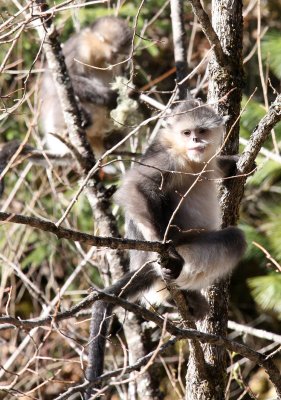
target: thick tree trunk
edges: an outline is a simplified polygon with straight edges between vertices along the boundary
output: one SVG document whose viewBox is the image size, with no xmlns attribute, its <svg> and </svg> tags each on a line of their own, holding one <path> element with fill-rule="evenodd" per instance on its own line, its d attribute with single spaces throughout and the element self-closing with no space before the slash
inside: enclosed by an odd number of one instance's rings
<svg viewBox="0 0 281 400">
<path fill-rule="evenodd" d="M 227 154 L 236 154 L 238 150 L 239 130 L 239 117 L 242 94 L 243 78 L 242 49 L 243 26 L 242 11 L 242 1 L 222 0 L 213 0 L 212 7 L 212 25 L 220 41 L 224 56 L 222 61 L 213 57 L 209 66 L 210 79 L 209 86 L 209 102 L 213 103 L 219 114 L 230 117 L 227 123 L 226 136 L 227 138 L 222 153 Z M 188 368 L 187 376 L 188 388 L 186 398 L 190 400 L 221 400 L 225 398 L 226 371 L 226 352 L 224 348 L 205 344 L 203 345 L 205 360 L 207 366 L 209 385 L 204 384 L 201 380 L 195 365 L 194 356 L 191 352 Z M 204 320 L 196 325 L 200 331 L 226 336 L 227 332 L 228 310 L 228 279 L 210 287 L 205 293 L 210 304 L 210 313 Z M 232 181 L 226 181 L 221 190 L 221 202 L 223 218 L 223 226 L 237 223 L 239 202 L 241 198 L 229 197 Z M 243 186 L 244 181 L 239 184 Z"/>
</svg>

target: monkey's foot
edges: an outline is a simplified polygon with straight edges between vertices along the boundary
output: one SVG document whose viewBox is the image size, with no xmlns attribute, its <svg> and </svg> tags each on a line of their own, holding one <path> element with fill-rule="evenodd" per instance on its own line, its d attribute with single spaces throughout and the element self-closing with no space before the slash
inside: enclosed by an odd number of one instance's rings
<svg viewBox="0 0 281 400">
<path fill-rule="evenodd" d="M 192 318 L 195 321 L 203 319 L 208 312 L 209 310 L 209 305 L 206 299 L 200 292 L 194 291 L 183 291 L 184 294 L 187 302 L 189 311 Z"/>
<path fill-rule="evenodd" d="M 163 266 L 162 269 L 162 273 L 165 280 L 173 280 L 177 279 L 182 271 L 182 270 L 184 263 L 184 259 L 176 252 L 170 252 L 168 258 L 161 261 Z"/>
</svg>

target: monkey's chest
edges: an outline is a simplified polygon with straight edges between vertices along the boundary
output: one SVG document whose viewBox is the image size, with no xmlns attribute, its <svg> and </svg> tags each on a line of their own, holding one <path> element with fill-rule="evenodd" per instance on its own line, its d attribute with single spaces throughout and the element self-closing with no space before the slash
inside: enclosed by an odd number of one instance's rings
<svg viewBox="0 0 281 400">
<path fill-rule="evenodd" d="M 210 184 L 211 185 L 204 184 L 197 184 L 197 186 L 193 187 L 186 195 L 176 213 L 172 224 L 178 226 L 181 230 L 198 229 L 205 229 L 210 230 L 219 229 L 221 222 L 221 213 L 217 195 L 216 185 Z M 175 193 L 172 197 L 173 212 L 178 207 L 181 197 Z M 185 189 L 185 193 L 181 191 L 181 194 L 187 193 Z"/>
</svg>

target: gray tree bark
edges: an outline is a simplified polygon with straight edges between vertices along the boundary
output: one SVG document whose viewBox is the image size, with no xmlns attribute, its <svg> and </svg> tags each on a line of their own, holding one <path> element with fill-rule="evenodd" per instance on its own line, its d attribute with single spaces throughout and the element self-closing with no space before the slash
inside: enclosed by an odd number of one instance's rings
<svg viewBox="0 0 281 400">
<path fill-rule="evenodd" d="M 209 66 L 210 81 L 209 86 L 209 102 L 215 103 L 215 107 L 220 115 L 229 115 L 226 128 L 226 135 L 229 135 L 222 151 L 225 154 L 238 154 L 239 132 L 239 117 L 242 94 L 243 79 L 242 48 L 243 29 L 242 6 L 242 0 L 212 0 L 212 26 L 219 40 L 223 55 L 215 51 Z M 218 347 L 203 343 L 203 348 L 208 374 L 208 385 L 203 383 L 195 366 L 195 355 L 191 351 L 187 375 L 187 400 L 221 400 L 225 398 L 226 375 L 226 351 L 224 347 Z M 210 305 L 210 312 L 203 322 L 196 324 L 200 331 L 226 336 L 227 332 L 228 310 L 228 293 L 229 281 L 225 280 L 210 287 L 205 293 Z M 221 202 L 223 218 L 223 226 L 233 225 L 237 222 L 240 199 L 232 197 L 230 203 L 223 200 L 230 189 L 231 181 L 227 181 L 221 188 Z M 240 184 L 236 178 L 236 185 Z M 239 181 L 242 187 L 244 182 Z"/>
<path fill-rule="evenodd" d="M 52 22 L 52 18 L 42 18 L 42 24 L 37 29 L 40 37 L 44 43 L 44 48 L 49 68 L 51 69 L 63 112 L 71 143 L 77 148 L 78 161 L 85 177 L 95 164 L 95 158 L 85 132 L 82 128 L 81 117 L 74 93 L 71 81 L 69 77 L 64 57 L 55 27 Z M 111 203 L 109 194 L 96 175 L 90 181 L 85 192 L 92 209 L 95 222 L 100 236 L 109 237 L 119 237 L 116 221 L 110 210 Z M 110 281 L 110 277 L 115 281 L 119 279 L 126 271 L 124 260 L 120 251 L 109 249 L 105 253 L 105 257 L 107 261 L 106 265 L 101 266 L 101 272 L 107 286 Z M 142 342 L 142 336 L 138 333 L 142 331 L 138 319 L 133 315 L 130 320 L 129 326 L 124 325 L 124 329 L 126 337 L 130 336 L 134 329 L 134 334 L 138 339 L 133 348 L 128 340 L 129 352 L 133 354 L 137 349 L 138 356 L 141 357 L 145 356 L 144 346 Z M 137 388 L 139 396 L 148 400 L 155 400 L 159 397 L 154 394 L 150 372 L 146 371 L 143 375 L 146 383 L 146 387 L 144 391 L 143 385 Z M 41 0 L 36 0 L 39 11 L 46 11 L 48 7 L 45 1 Z"/>
</svg>

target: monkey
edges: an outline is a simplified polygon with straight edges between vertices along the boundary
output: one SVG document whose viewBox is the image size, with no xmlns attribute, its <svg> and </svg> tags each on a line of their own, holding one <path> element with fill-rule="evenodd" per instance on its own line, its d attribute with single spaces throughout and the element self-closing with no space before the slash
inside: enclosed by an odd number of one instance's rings
<svg viewBox="0 0 281 400">
<path fill-rule="evenodd" d="M 107 16 L 98 19 L 90 26 L 71 36 L 63 45 L 63 52 L 66 64 L 75 94 L 77 98 L 86 134 L 96 156 L 100 156 L 108 145 L 120 140 L 120 132 L 114 131 L 110 137 L 113 125 L 110 119 L 110 110 L 116 107 L 117 92 L 111 88 L 111 84 L 116 76 L 124 74 L 124 62 L 130 55 L 132 49 L 133 33 L 125 21 L 120 18 Z M 62 136 L 66 136 L 66 127 L 60 103 L 51 72 L 46 68 L 43 74 L 40 91 L 42 102 L 40 109 L 40 123 L 45 139 L 48 150 L 43 152 L 29 145 L 23 145 L 17 140 L 5 144 L 0 151 L 0 173 L 2 173 L 14 153 L 19 149 L 21 156 L 28 158 L 32 162 L 46 167 L 50 167 L 50 162 L 55 165 L 73 165 L 73 160 L 69 147 L 51 133 L 56 133 Z M 4 180 L 3 176 L 0 180 L 0 198 L 4 190 Z"/>
<path fill-rule="evenodd" d="M 107 135 L 113 130 L 113 124 L 109 114 L 111 109 L 116 108 L 117 92 L 110 87 L 116 76 L 124 74 L 124 67 L 129 64 L 125 62 L 130 55 L 132 48 L 133 32 L 122 18 L 106 16 L 98 19 L 90 26 L 71 36 L 63 45 L 63 52 L 66 64 L 74 91 L 78 100 L 87 137 L 96 155 L 100 155 L 104 150 Z M 61 107 L 51 72 L 47 68 L 43 74 L 41 88 L 41 96 L 42 102 L 40 116 L 40 121 L 48 149 L 54 151 L 58 154 L 64 154 L 70 151 L 66 145 L 51 133 L 55 133 L 65 136 L 66 132 L 66 127 Z"/>
<path fill-rule="evenodd" d="M 221 228 L 221 213 L 216 185 L 216 181 L 230 173 L 235 173 L 236 157 L 218 156 L 225 128 L 225 119 L 219 115 L 209 106 L 192 99 L 179 103 L 165 120 L 165 125 L 147 149 L 140 162 L 135 164 L 124 176 L 122 184 L 114 196 L 115 202 L 124 209 L 128 238 L 138 240 L 157 241 L 170 240 L 174 243 L 176 251 L 170 254 L 162 269 L 156 261 L 155 253 L 134 250 L 130 250 L 130 272 L 113 285 L 105 289 L 106 293 L 134 301 L 138 300 L 152 304 L 162 304 L 169 295 L 164 279 L 172 280 L 180 290 L 184 291 L 187 299 L 190 313 L 195 320 L 202 319 L 208 310 L 208 303 L 200 291 L 215 282 L 225 277 L 232 271 L 244 254 L 246 247 L 244 233 L 236 227 Z M 89 362 L 85 377 L 90 381 L 102 374 L 104 351 L 108 317 L 114 307 L 99 301 L 94 304 L 90 335 Z M 89 399 L 92 389 L 88 389 L 84 398 Z"/>
</svg>

